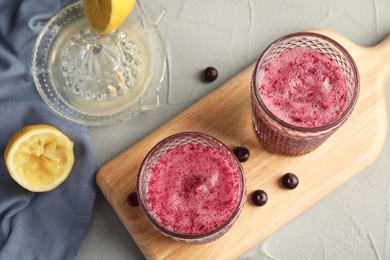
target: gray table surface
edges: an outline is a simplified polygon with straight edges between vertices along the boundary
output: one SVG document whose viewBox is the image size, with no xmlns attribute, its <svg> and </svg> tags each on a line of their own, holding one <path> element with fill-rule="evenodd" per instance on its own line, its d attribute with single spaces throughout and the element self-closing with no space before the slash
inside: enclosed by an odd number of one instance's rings
<svg viewBox="0 0 390 260">
<path fill-rule="evenodd" d="M 169 65 L 169 71 L 166 76 L 161 90 L 161 108 L 155 111 L 143 112 L 128 120 L 111 126 L 91 127 L 90 132 L 93 139 L 98 164 L 101 166 L 173 117 L 221 85 L 255 61 L 267 45 L 280 36 L 290 33 L 315 28 L 322 28 L 338 32 L 357 44 L 368 47 L 376 44 L 390 34 L 390 0 L 281 0 L 277 1 L 257 0 L 237 1 L 229 0 L 204 0 L 190 1 L 162 0 L 139 0 L 149 6 L 148 10 L 154 15 L 165 9 L 165 14 L 157 25 L 165 41 Z M 243 255 L 242 259 L 390 259 L 390 134 L 388 134 L 383 150 L 375 162 L 342 186 Z M 95 203 L 90 230 L 80 253 L 79 259 L 143 259 L 144 257 L 103 195 L 99 190 Z M 206 84 L 199 81 L 199 73 L 208 66 L 215 66 L 219 71 L 219 77 L 215 82 Z M 387 108 L 390 112 L 390 81 L 386 87 Z M 390 61 L 390 57 L 382 57 Z"/>
</svg>

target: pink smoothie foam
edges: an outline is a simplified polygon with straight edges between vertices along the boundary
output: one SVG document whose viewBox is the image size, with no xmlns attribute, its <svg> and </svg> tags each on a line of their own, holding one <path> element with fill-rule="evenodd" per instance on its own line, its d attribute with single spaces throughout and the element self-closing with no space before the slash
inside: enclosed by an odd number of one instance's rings
<svg viewBox="0 0 390 260">
<path fill-rule="evenodd" d="M 238 175 L 226 159 L 221 153 L 210 147 L 198 144 L 185 144 L 170 150 L 160 157 L 152 169 L 148 185 L 148 193 L 146 199 L 160 223 L 168 229 L 174 232 L 182 234 L 201 234 L 215 229 L 225 222 L 231 215 L 236 206 L 239 201 L 239 186 L 240 180 Z"/>
<path fill-rule="evenodd" d="M 314 49 L 301 47 L 301 48 L 288 49 L 274 57 L 267 65 L 264 70 L 259 79 L 259 92 L 262 99 L 267 108 L 276 116 L 287 123 L 297 126 L 306 127 L 316 127 L 326 125 L 337 119 L 345 109 L 347 96 L 347 84 L 343 72 L 336 62 L 326 55 Z"/>
</svg>

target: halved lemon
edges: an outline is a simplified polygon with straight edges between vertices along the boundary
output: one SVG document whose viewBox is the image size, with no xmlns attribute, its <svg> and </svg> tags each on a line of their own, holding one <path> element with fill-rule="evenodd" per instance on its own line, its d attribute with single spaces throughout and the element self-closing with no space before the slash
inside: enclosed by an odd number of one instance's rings
<svg viewBox="0 0 390 260">
<path fill-rule="evenodd" d="M 136 0 L 83 0 L 84 10 L 88 21 L 94 32 L 100 35 L 106 34 L 118 28 L 127 18 L 131 12 L 135 4 Z"/>
<path fill-rule="evenodd" d="M 5 162 L 10 175 L 16 182 L 26 189 L 35 192 L 44 192 L 52 190 L 61 184 L 69 175 L 72 169 L 74 162 L 73 142 L 68 137 L 55 127 L 43 124 L 27 126 L 18 131 L 8 142 L 7 146 L 4 153 Z"/>
</svg>

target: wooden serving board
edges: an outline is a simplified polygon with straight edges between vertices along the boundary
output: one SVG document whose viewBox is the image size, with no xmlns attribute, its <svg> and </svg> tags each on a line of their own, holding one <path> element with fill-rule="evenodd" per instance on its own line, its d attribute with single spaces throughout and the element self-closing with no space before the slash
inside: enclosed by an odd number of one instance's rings
<svg viewBox="0 0 390 260">
<path fill-rule="evenodd" d="M 316 30 L 340 42 L 350 53 L 356 61 L 361 76 L 361 91 L 356 107 L 348 121 L 329 139 L 321 147 L 309 154 L 297 157 L 289 157 L 272 154 L 261 146 L 254 132 L 251 119 L 250 91 L 249 84 L 254 65 L 249 67 L 216 90 L 193 105 L 102 167 L 98 172 L 96 178 L 98 185 L 147 259 L 235 259 L 256 245 L 275 231 L 344 183 L 375 160 L 381 150 L 385 140 L 387 128 L 387 118 L 384 94 L 386 81 L 390 75 L 390 36 L 373 48 L 361 48 L 336 33 L 322 30 Z M 144 157 L 153 146 L 167 136 L 184 131 L 197 131 L 207 133 L 219 139 L 231 148 L 242 146 L 249 148 L 252 156 L 243 165 L 247 181 L 247 199 L 240 217 L 230 231 L 221 238 L 211 243 L 200 245 L 193 245 L 176 242 L 164 237 L 147 222 L 140 208 L 131 208 L 126 201 L 128 194 L 136 190 L 136 180 L 139 167 Z M 299 178 L 301 184 L 294 190 L 285 190 L 279 184 L 280 177 L 287 172 L 294 172 Z M 262 207 L 251 205 L 250 196 L 255 189 L 264 189 L 268 194 L 268 203 Z"/>
</svg>

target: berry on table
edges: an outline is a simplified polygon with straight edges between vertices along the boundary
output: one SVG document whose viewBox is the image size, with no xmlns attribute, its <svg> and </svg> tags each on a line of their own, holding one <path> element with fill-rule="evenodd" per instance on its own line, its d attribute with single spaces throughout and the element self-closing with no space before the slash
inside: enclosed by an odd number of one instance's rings
<svg viewBox="0 0 390 260">
<path fill-rule="evenodd" d="M 250 154 L 249 150 L 245 147 L 238 147 L 233 150 L 233 151 L 236 156 L 240 162 L 244 162 L 248 160 L 250 156 Z"/>
<path fill-rule="evenodd" d="M 298 186 L 299 182 L 299 180 L 297 176 L 293 173 L 286 173 L 282 178 L 282 182 L 283 186 L 287 188 L 288 189 L 294 189 Z"/>
<path fill-rule="evenodd" d="M 135 192 L 133 192 L 129 194 L 127 198 L 127 202 L 130 206 L 135 207 L 139 206 L 139 202 L 137 193 Z"/>
<path fill-rule="evenodd" d="M 257 190 L 255 191 L 254 191 L 251 198 L 253 203 L 258 206 L 262 206 L 266 204 L 268 199 L 268 196 L 266 192 L 262 190 Z"/>
<path fill-rule="evenodd" d="M 212 67 L 208 67 L 204 70 L 203 75 L 204 79 L 209 82 L 211 82 L 217 79 L 218 75 L 218 70 L 216 68 Z"/>
</svg>

